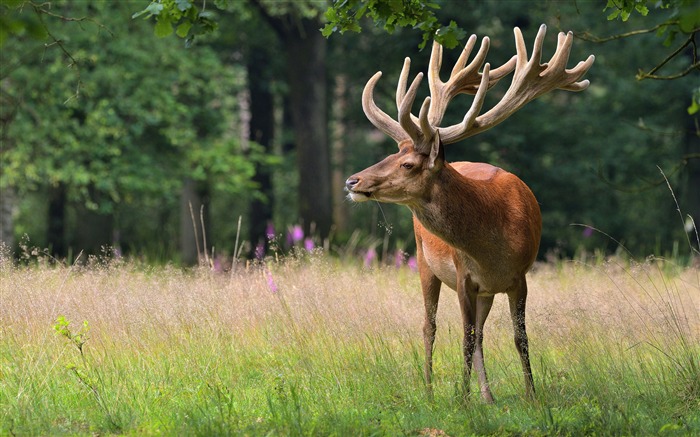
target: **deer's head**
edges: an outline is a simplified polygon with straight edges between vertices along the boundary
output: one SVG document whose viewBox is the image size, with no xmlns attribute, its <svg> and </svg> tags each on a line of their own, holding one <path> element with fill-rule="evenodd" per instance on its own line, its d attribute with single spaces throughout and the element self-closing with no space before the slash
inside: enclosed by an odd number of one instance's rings
<svg viewBox="0 0 700 437">
<path fill-rule="evenodd" d="M 375 200 L 409 205 L 426 195 L 437 175 L 444 167 L 444 145 L 457 142 L 497 125 L 530 101 L 554 89 L 580 91 L 588 88 L 589 80 L 578 81 L 594 63 L 593 54 L 570 70 L 566 68 L 573 39 L 573 33 L 559 33 L 557 49 L 550 61 L 544 64 L 540 63 L 546 26 L 542 24 L 535 40 L 532 55 L 529 59 L 521 31 L 515 27 L 516 54 L 505 64 L 491 71 L 490 63 L 484 63 L 490 44 L 488 37 L 483 38 L 479 51 L 467 66 L 467 60 L 476 43 L 476 35 L 471 36 L 446 82 L 442 82 L 439 76 L 442 59 L 442 45 L 433 42 L 428 74 L 430 94 L 422 103 L 418 117 L 411 113 L 418 87 L 422 81 L 423 73 L 419 73 L 407 89 L 410 59 L 406 57 L 397 87 L 396 98 L 399 119 L 395 120 L 375 105 L 373 95 L 374 88 L 382 73 L 376 73 L 366 84 L 362 98 L 363 109 L 370 122 L 398 142 L 398 152 L 347 179 L 346 190 L 353 201 Z M 448 104 L 458 94 L 474 94 L 473 101 L 462 122 L 448 127 L 440 127 Z M 480 114 L 487 90 L 514 71 L 511 85 L 501 100 L 484 114 Z"/>
</svg>

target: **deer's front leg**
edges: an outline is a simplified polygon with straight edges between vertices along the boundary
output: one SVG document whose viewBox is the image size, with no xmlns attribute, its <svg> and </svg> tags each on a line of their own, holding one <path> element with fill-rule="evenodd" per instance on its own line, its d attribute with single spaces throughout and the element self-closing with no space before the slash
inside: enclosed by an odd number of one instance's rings
<svg viewBox="0 0 700 437">
<path fill-rule="evenodd" d="M 432 365 L 433 361 L 432 357 L 436 331 L 436 316 L 441 286 L 441 282 L 432 271 L 429 267 L 423 255 L 421 246 L 419 244 L 418 257 L 418 264 L 425 309 L 425 319 L 423 327 L 423 332 L 425 352 L 425 358 L 424 375 L 428 396 L 432 398 Z"/>
<path fill-rule="evenodd" d="M 463 375 L 464 395 L 466 401 L 470 391 L 470 377 L 476 341 L 476 291 L 468 275 L 464 275 L 458 269 L 457 294 L 462 315 L 464 334 L 463 344 L 464 366 Z"/>
<path fill-rule="evenodd" d="M 494 399 L 490 389 L 486 373 L 483 349 L 483 330 L 485 322 L 488 316 L 494 300 L 494 296 L 478 296 L 476 299 L 476 344 L 474 358 L 474 364 L 477 372 L 482 398 L 488 403 L 494 403 Z"/>
</svg>

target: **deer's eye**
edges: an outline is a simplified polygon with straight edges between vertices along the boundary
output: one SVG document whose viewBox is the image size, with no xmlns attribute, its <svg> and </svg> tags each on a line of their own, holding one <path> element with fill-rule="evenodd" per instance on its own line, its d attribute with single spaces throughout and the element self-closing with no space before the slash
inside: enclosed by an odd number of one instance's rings
<svg viewBox="0 0 700 437">
<path fill-rule="evenodd" d="M 412 169 L 414 166 L 414 164 L 407 162 L 401 164 L 401 167 L 408 170 Z"/>
</svg>

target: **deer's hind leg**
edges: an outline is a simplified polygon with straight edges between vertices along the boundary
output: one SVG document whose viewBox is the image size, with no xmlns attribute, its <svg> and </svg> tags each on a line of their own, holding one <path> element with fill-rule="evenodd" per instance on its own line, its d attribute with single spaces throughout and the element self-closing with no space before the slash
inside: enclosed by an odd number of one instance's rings
<svg viewBox="0 0 700 437">
<path fill-rule="evenodd" d="M 526 397 L 534 398 L 534 385 L 529 356 L 529 345 L 525 322 L 525 313 L 527 293 L 527 286 L 526 279 L 523 278 L 518 288 L 514 291 L 508 294 L 510 311 L 514 329 L 514 337 L 515 345 L 521 361 L 524 376 Z"/>
</svg>

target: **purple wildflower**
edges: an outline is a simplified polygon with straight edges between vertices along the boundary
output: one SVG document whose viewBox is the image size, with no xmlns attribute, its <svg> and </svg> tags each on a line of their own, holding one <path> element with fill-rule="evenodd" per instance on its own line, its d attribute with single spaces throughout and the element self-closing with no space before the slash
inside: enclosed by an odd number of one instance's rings
<svg viewBox="0 0 700 437">
<path fill-rule="evenodd" d="M 315 247 L 315 245 L 312 239 L 310 238 L 306 238 L 304 241 L 304 246 L 307 251 L 311 252 Z"/>
<path fill-rule="evenodd" d="M 376 250 L 372 247 L 370 248 L 369 248 L 365 254 L 364 259 L 364 263 L 365 267 L 370 267 L 375 260 L 377 256 Z"/>
<path fill-rule="evenodd" d="M 266 235 L 269 240 L 270 240 L 274 239 L 275 235 L 275 230 L 274 226 L 272 222 L 268 222 L 266 229 Z"/>
<path fill-rule="evenodd" d="M 273 294 L 278 292 L 278 288 L 270 271 L 267 267 L 265 270 L 267 282 L 268 287 Z"/>
<path fill-rule="evenodd" d="M 394 256 L 395 268 L 399 268 L 404 264 L 405 256 L 404 252 L 402 250 L 398 249 L 397 249 Z"/>
<path fill-rule="evenodd" d="M 589 227 L 585 227 L 582 233 L 582 234 L 584 238 L 588 238 L 592 236 L 594 231 L 593 232 L 593 228 Z"/>
<path fill-rule="evenodd" d="M 301 226 L 300 225 L 296 225 L 291 228 L 289 235 L 292 244 L 294 244 L 298 243 L 304 239 L 304 232 Z"/>
<path fill-rule="evenodd" d="M 408 258 L 407 262 L 407 266 L 414 272 L 418 270 L 417 265 L 417 260 L 415 256 L 412 256 Z"/>
<path fill-rule="evenodd" d="M 255 254 L 255 258 L 259 260 L 263 260 L 265 253 L 265 247 L 264 243 L 260 242 L 256 247 L 254 252 Z"/>
</svg>

